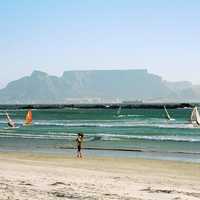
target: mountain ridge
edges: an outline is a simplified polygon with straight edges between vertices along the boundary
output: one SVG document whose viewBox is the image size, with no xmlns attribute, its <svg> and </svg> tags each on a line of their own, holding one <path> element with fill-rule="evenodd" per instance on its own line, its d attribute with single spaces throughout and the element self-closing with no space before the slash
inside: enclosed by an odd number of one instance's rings
<svg viewBox="0 0 200 200">
<path fill-rule="evenodd" d="M 163 80 L 160 76 L 150 73 L 145 69 L 136 69 L 132 70 L 128 69 L 129 70 L 92 70 L 70 71 L 64 71 L 60 77 L 47 74 L 49 73 L 36 70 L 32 72 L 30 76 L 25 76 L 17 80 L 9 82 L 6 87 L 0 90 L 0 103 L 66 103 L 76 101 L 89 101 L 97 101 L 101 102 L 108 101 L 121 101 L 132 100 L 155 101 L 180 101 L 184 102 L 189 101 L 199 101 L 200 97 L 199 86 L 195 86 L 190 82 L 186 81 L 180 82 L 171 82 Z"/>
</svg>

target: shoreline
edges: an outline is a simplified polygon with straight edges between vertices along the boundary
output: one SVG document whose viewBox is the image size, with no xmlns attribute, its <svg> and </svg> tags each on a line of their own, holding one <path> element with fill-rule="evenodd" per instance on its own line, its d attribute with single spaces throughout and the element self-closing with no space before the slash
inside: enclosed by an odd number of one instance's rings
<svg viewBox="0 0 200 200">
<path fill-rule="evenodd" d="M 81 160 L 115 160 L 135 162 L 136 161 L 149 162 L 154 163 L 152 162 L 159 163 L 164 163 L 173 164 L 177 163 L 178 164 L 182 164 L 198 166 L 200 170 L 200 164 L 198 163 L 185 161 L 173 160 L 166 160 L 150 159 L 135 157 L 120 157 L 104 156 L 86 155 L 82 158 L 84 159 L 78 159 L 76 158 L 76 154 L 73 155 L 69 154 L 62 154 L 54 153 L 56 154 L 44 152 L 27 152 L 23 151 L 19 152 L 9 151 L 2 152 L 4 151 L 0 151 L 0 161 L 2 158 L 7 159 L 14 159 L 12 158 L 27 159 L 39 160 L 41 159 L 45 161 L 47 159 L 53 160 L 56 159 L 61 159 L 66 160 L 70 159 Z"/>
<path fill-rule="evenodd" d="M 183 154 L 200 155 L 200 152 L 194 152 L 178 151 L 168 151 L 164 152 L 164 151 L 153 150 L 149 149 L 150 150 L 145 149 L 133 148 L 113 148 L 97 147 L 86 147 L 81 149 L 85 150 L 89 150 L 102 151 L 117 151 L 121 152 L 119 151 L 126 152 L 141 152 L 158 153 L 166 153 Z M 71 150 L 75 148 L 73 147 L 66 147 L 62 146 L 64 147 L 57 147 L 60 149 L 69 149 Z"/>
<path fill-rule="evenodd" d="M 62 109 L 69 108 L 74 109 L 72 108 L 85 109 L 117 109 L 120 107 L 126 108 L 129 109 L 133 108 L 140 109 L 163 109 L 163 106 L 165 106 L 172 109 L 183 108 L 193 108 L 195 104 L 199 106 L 200 104 L 199 102 L 165 102 L 167 103 L 162 102 L 158 103 L 154 102 L 150 103 L 146 102 L 136 103 L 112 103 L 106 102 L 104 103 L 72 103 L 66 104 L 62 103 L 48 104 L 42 104 L 38 103 L 34 104 L 0 104 L 0 109 L 4 110 L 5 109 L 53 109 Z"/>
<path fill-rule="evenodd" d="M 27 199 L 31 200 L 38 199 L 46 200 L 69 199 L 108 199 L 153 200 L 164 200 L 179 199 L 196 200 L 200 198 L 200 188 L 199 184 L 200 178 L 200 164 L 172 161 L 149 160 L 138 158 L 123 158 L 101 157 L 90 156 L 80 159 L 70 156 L 30 153 L 4 153 L 0 152 L 0 200 L 13 199 L 18 199 L 23 200 Z"/>
<path fill-rule="evenodd" d="M 102 157 L 106 158 L 125 159 L 143 159 L 148 160 L 169 161 L 179 162 L 196 163 L 200 163 L 200 154 L 197 152 L 191 153 L 193 152 L 165 152 L 153 150 L 137 149 L 122 149 L 94 147 L 86 147 L 82 149 L 83 155 L 85 155 L 87 158 L 92 157 L 102 158 Z M 60 146 L 60 147 L 55 146 L 51 147 L 49 146 L 46 148 L 35 148 L 27 149 L 23 148 L 19 149 L 13 148 L 0 148 L 0 154 L 3 153 L 8 153 L 13 154 L 11 153 L 22 154 L 36 154 L 41 155 L 45 154 L 51 156 L 58 156 L 63 157 L 67 156 L 72 157 L 76 155 L 76 151 L 75 147 Z"/>
</svg>

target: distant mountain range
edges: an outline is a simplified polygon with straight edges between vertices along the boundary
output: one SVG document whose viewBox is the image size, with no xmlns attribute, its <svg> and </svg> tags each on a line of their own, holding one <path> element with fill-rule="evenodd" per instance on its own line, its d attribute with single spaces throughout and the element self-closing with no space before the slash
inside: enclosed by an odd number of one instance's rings
<svg viewBox="0 0 200 200">
<path fill-rule="evenodd" d="M 150 73 L 146 70 L 91 70 L 89 71 L 65 71 L 61 77 L 52 76 L 40 71 L 34 71 L 30 76 L 26 76 L 18 80 L 12 81 L 4 88 L 0 90 L 0 104 L 13 104 L 54 103 L 101 102 L 130 101 L 139 100 L 155 102 L 183 102 L 200 101 L 200 86 L 196 86 L 189 82 L 173 82 L 165 81 L 159 76 Z"/>
</svg>

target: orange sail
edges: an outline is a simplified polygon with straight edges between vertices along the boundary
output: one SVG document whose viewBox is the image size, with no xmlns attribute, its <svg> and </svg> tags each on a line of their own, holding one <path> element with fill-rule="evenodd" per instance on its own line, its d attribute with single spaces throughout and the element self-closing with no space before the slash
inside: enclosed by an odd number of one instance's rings
<svg viewBox="0 0 200 200">
<path fill-rule="evenodd" d="M 33 111 L 29 110 L 26 115 L 25 120 L 25 124 L 32 124 L 32 112 Z"/>
</svg>

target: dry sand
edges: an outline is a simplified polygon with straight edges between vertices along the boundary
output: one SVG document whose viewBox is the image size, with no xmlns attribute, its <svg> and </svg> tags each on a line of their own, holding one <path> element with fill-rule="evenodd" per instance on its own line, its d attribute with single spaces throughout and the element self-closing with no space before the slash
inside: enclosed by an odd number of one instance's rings
<svg viewBox="0 0 200 200">
<path fill-rule="evenodd" d="M 158 200 L 200 200 L 200 164 L 189 163 L 168 161 L 162 161 L 138 159 L 116 158 L 102 158 L 92 157 L 81 159 L 76 158 L 52 155 L 9 153 L 0 153 L 0 200 L 42 200 L 86 199 L 107 199 Z"/>
</svg>

